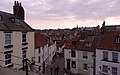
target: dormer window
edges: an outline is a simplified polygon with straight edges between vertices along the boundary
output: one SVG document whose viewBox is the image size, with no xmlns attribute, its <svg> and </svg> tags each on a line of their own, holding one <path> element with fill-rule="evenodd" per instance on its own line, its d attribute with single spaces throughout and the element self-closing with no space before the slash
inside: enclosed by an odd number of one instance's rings
<svg viewBox="0 0 120 75">
<path fill-rule="evenodd" d="M 72 41 L 72 45 L 77 45 L 77 41 Z"/>
<path fill-rule="evenodd" d="M 26 33 L 22 33 L 22 42 L 26 42 Z"/>
<path fill-rule="evenodd" d="M 118 35 L 115 39 L 116 44 L 117 43 L 120 43 L 120 35 Z"/>
<path fill-rule="evenodd" d="M 2 21 L 2 15 L 0 15 L 0 21 Z"/>
<path fill-rule="evenodd" d="M 17 24 L 18 26 L 20 23 L 20 22 L 19 18 L 11 18 L 11 21 Z"/>
<path fill-rule="evenodd" d="M 86 41 L 85 46 L 89 46 L 89 47 L 93 44 L 91 42 L 87 42 Z"/>
<path fill-rule="evenodd" d="M 80 39 L 79 42 L 83 42 L 85 41 Z"/>
<path fill-rule="evenodd" d="M 18 23 L 19 25 L 20 21 L 18 18 L 17 18 L 15 18 L 15 23 Z"/>
</svg>

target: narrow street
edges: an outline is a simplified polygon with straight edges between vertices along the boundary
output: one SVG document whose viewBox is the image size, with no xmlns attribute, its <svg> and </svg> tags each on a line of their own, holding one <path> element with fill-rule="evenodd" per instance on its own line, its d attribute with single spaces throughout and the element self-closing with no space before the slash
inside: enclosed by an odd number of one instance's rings
<svg viewBox="0 0 120 75">
<path fill-rule="evenodd" d="M 64 64 L 65 66 L 64 62 L 65 64 L 64 59 L 63 57 L 56 57 L 54 62 L 52 63 L 54 64 L 49 65 L 51 66 L 46 67 L 46 69 L 45 73 L 50 75 L 57 75 L 57 74 L 55 74 L 55 72 L 56 70 L 54 69 L 58 68 L 58 74 L 59 75 L 64 75 Z M 52 72 L 52 73 L 51 74 L 51 72 Z"/>
</svg>

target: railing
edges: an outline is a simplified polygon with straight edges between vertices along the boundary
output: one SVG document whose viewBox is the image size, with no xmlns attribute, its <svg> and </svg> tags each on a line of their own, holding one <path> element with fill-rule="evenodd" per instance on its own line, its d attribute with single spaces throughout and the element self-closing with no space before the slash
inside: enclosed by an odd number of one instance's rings
<svg viewBox="0 0 120 75">
<path fill-rule="evenodd" d="M 36 72 L 37 73 L 40 75 L 42 74 L 38 71 L 38 69 L 37 71 L 35 67 L 31 66 Z M 30 65 L 34 63 L 29 62 L 31 61 L 27 59 L 27 63 Z"/>
<path fill-rule="evenodd" d="M 33 69 L 34 69 L 37 74 L 41 75 L 41 73 L 33 66 L 30 65 L 32 65 L 39 66 L 34 64 L 30 61 L 30 60 L 26 58 L 24 59 L 18 56 L 12 55 L 11 53 L 11 57 L 13 57 L 18 59 L 22 61 L 24 61 L 20 64 L 11 62 L 13 63 L 10 64 L 17 65 L 23 67 L 23 69 L 21 69 L 26 71 L 26 75 L 30 75 L 28 73 L 28 66 L 32 66 L 30 67 Z M 5 62 L 5 60 L 1 59 L 0 60 L 1 62 Z M 4 56 L 4 52 L 0 52 L 0 54 L 3 54 Z"/>
</svg>

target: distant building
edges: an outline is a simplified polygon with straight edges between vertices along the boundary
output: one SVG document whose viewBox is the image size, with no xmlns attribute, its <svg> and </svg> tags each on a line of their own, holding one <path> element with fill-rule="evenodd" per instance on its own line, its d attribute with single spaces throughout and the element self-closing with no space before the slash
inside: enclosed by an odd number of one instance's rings
<svg viewBox="0 0 120 75">
<path fill-rule="evenodd" d="M 106 25 L 105 27 L 107 31 L 120 31 L 120 25 Z"/>
<path fill-rule="evenodd" d="M 13 14 L 4 12 L 2 11 L 0 11 L 0 58 L 1 62 L 0 60 L 0 65 L 4 67 L 10 67 L 17 68 L 19 69 L 23 67 L 23 58 L 27 58 L 31 61 L 34 56 L 34 32 L 32 28 L 24 21 L 24 10 L 21 4 L 22 3 L 19 3 L 15 1 L 15 4 L 13 9 L 14 13 Z"/>
<path fill-rule="evenodd" d="M 105 25 L 105 21 L 104 21 L 101 28 L 101 34 L 105 33 L 107 31 L 120 31 L 120 25 Z"/>
</svg>

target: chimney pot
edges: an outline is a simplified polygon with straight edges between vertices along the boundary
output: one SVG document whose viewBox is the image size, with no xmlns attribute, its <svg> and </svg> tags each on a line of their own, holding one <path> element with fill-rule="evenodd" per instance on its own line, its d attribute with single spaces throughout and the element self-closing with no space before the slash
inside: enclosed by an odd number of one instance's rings
<svg viewBox="0 0 120 75">
<path fill-rule="evenodd" d="M 17 4 L 15 0 L 14 4 L 16 5 Z"/>
<path fill-rule="evenodd" d="M 17 0 L 17 5 L 19 5 L 18 1 Z"/>
<path fill-rule="evenodd" d="M 19 4 L 21 7 L 21 2 Z"/>
</svg>

